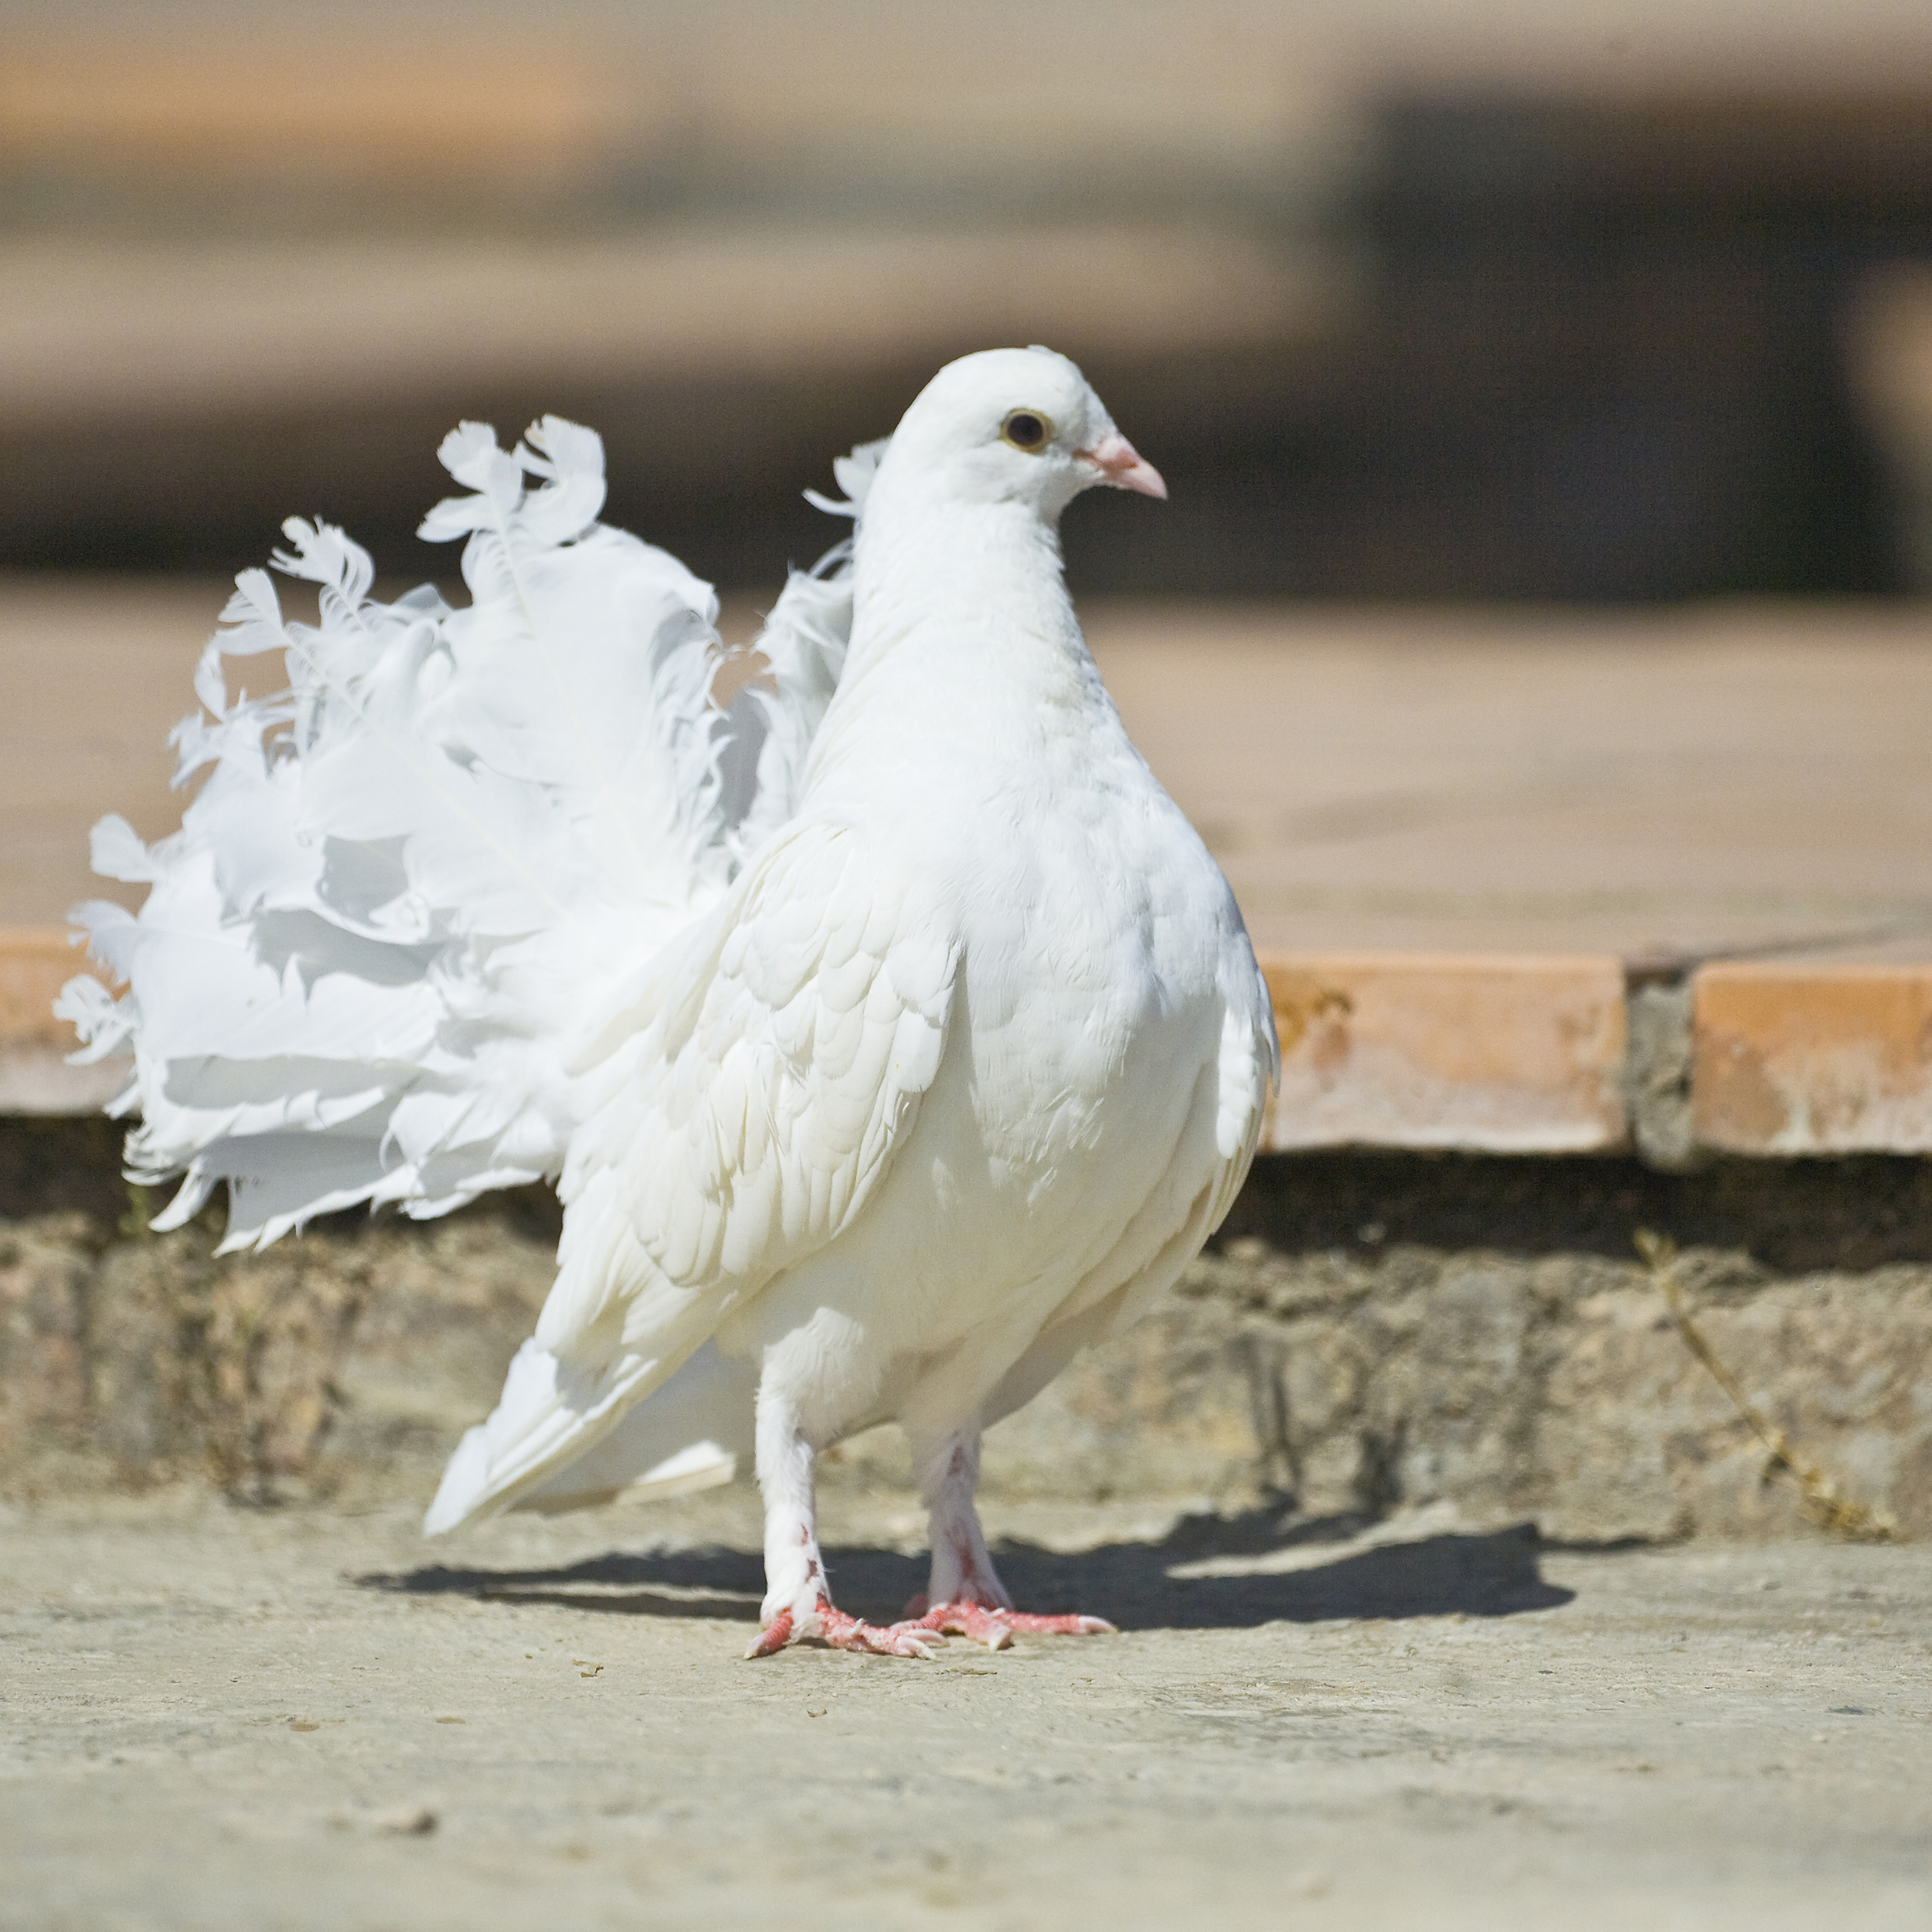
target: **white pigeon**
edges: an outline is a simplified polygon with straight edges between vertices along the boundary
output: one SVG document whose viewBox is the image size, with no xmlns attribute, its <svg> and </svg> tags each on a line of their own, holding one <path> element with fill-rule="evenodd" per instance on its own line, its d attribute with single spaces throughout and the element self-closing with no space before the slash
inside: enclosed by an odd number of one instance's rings
<svg viewBox="0 0 1932 1932">
<path fill-rule="evenodd" d="M 1081 636 L 1062 577 L 1058 518 L 1090 485 L 1166 495 L 1071 362 L 1043 348 L 970 355 L 940 371 L 888 439 L 835 464 L 855 536 L 787 586 L 760 641 L 770 675 L 716 706 L 716 598 L 672 558 L 602 524 L 602 446 L 589 430 L 547 417 L 512 451 L 465 423 L 440 453 L 469 495 L 439 505 L 423 533 L 464 537 L 465 610 L 423 588 L 387 605 L 370 599 L 370 560 L 338 529 L 291 520 L 281 568 L 321 585 L 320 625 L 284 624 L 266 573 L 244 572 L 196 682 L 208 713 L 179 727 L 182 777 L 212 767 L 178 834 L 147 849 L 117 818 L 95 828 L 97 869 L 153 887 L 138 919 L 108 904 L 79 908 L 94 954 L 131 984 L 118 1002 L 90 978 L 63 993 L 90 1058 L 131 1048 L 130 1164 L 138 1179 L 185 1178 L 158 1228 L 182 1224 L 226 1181 L 229 1248 L 264 1244 L 315 1214 L 364 1202 L 434 1216 L 495 1186 L 555 1178 L 566 1209 L 556 1284 L 490 1417 L 464 1437 L 425 1520 L 436 1534 L 509 1507 L 564 1508 L 723 1481 L 749 1452 L 765 1501 L 767 1590 L 756 1655 L 796 1641 L 919 1656 L 944 1631 L 1004 1645 L 1015 1631 L 1096 1631 L 1099 1618 L 1018 1614 L 991 1562 L 974 1505 L 982 1430 L 1026 1402 L 1075 1355 L 1147 1311 L 1221 1222 L 1248 1169 L 1279 1068 L 1269 998 L 1225 879 L 1130 742 Z M 832 1442 L 886 1419 L 903 1425 L 932 1526 L 930 1588 L 901 1624 L 868 1625 L 833 1604 L 814 1530 L 814 1458 Z M 281 651 L 288 688 L 229 698 L 223 657 Z"/>
</svg>

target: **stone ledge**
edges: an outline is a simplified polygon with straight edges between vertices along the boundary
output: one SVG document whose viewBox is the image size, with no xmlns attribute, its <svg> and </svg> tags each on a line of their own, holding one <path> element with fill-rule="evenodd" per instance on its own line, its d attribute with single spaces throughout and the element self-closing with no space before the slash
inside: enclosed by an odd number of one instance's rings
<svg viewBox="0 0 1932 1932">
<path fill-rule="evenodd" d="M 1546 1155 L 1637 1151 L 1658 1166 L 1678 1166 L 1706 1151 L 1760 1156 L 1932 1152 L 1932 964 L 1837 966 L 1723 961 L 1689 968 L 1660 989 L 1654 966 L 1633 966 L 1612 956 L 1274 953 L 1263 957 L 1283 1048 L 1283 1087 L 1262 1144 L 1274 1153 L 1357 1148 Z M 125 1078 L 124 1060 L 77 1068 L 64 1063 L 66 1030 L 49 1010 L 61 985 L 90 967 L 59 929 L 0 930 L 0 1114 L 81 1115 L 99 1108 Z"/>
</svg>

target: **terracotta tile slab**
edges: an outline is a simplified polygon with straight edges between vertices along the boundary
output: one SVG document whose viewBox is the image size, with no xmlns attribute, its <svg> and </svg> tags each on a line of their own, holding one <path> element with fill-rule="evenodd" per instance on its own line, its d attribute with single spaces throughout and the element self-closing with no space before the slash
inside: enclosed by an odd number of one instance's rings
<svg viewBox="0 0 1932 1932">
<path fill-rule="evenodd" d="M 125 1080 L 128 1063 L 118 1059 L 82 1068 L 68 1066 L 64 1056 L 76 1044 L 70 1028 L 54 1018 L 51 1005 L 63 985 L 78 974 L 96 970 L 70 944 L 63 929 L 0 929 L 0 1114 L 74 1114 L 90 1112 L 113 1097 Z"/>
<path fill-rule="evenodd" d="M 1626 1037 L 1624 977 L 1612 957 L 1335 954 L 1271 954 L 1264 961 L 1284 1053 L 1282 1092 L 1264 1144 L 1271 1150 L 1356 1145 L 1556 1153 L 1615 1149 L 1628 1138 L 1621 1083 Z"/>
<path fill-rule="evenodd" d="M 1699 1141 L 1719 1151 L 1778 1155 L 1932 1151 L 1932 968 L 1923 965 L 1820 966 L 1736 963 L 1706 966 L 1693 982 L 1693 1123 Z"/>
<path fill-rule="evenodd" d="M 1282 1092 L 1264 1141 L 1270 1151 L 1356 1145 L 1520 1153 L 1615 1151 L 1629 1138 L 1623 1090 L 1627 1023 L 1623 966 L 1613 957 L 1277 953 L 1264 958 L 1284 1054 Z M 1693 1127 L 1697 1143 L 1719 1151 L 1773 1155 L 1932 1151 L 1932 968 L 1916 965 L 1817 966 L 1740 963 L 1706 966 L 1694 981 Z M 0 930 L 0 1113 L 91 1112 L 119 1089 L 124 1063 L 76 1069 L 64 1063 L 72 1039 L 50 1009 L 62 985 L 87 967 L 57 928 Z"/>
<path fill-rule="evenodd" d="M 49 928 L 0 930 L 0 1041 L 11 1046 L 32 1044 L 70 1049 L 73 1044 L 71 1029 L 53 1017 L 50 1005 L 63 985 L 81 972 L 105 977 L 71 944 L 65 930 Z"/>
</svg>

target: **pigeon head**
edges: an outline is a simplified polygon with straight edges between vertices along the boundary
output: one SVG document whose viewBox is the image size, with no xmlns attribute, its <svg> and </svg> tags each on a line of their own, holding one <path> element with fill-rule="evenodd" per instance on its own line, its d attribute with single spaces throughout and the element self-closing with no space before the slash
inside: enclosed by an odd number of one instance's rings
<svg viewBox="0 0 1932 1932">
<path fill-rule="evenodd" d="M 1116 428 L 1105 407 L 1073 362 L 1047 349 L 992 349 L 961 358 L 940 369 L 910 406 L 893 437 L 879 475 L 882 485 L 934 491 L 964 502 L 1026 503 L 1052 523 L 1074 495 L 1102 483 L 1165 499 L 1165 481 Z"/>
</svg>

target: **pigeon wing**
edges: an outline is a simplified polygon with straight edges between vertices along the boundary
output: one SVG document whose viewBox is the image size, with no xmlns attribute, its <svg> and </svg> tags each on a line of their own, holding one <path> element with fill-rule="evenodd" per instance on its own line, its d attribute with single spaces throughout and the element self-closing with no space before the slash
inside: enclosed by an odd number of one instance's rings
<svg viewBox="0 0 1932 1932">
<path fill-rule="evenodd" d="M 563 1179 L 566 1216 L 557 1281 L 496 1413 L 458 1449 L 428 1521 L 437 1531 L 509 1504 L 597 1444 L 684 1363 L 734 1309 L 849 1227 L 876 1192 L 940 1066 L 951 1004 L 958 946 L 918 893 L 850 825 L 813 821 L 799 824 L 764 850 L 719 913 L 645 968 L 628 1008 L 605 1031 L 615 1048 L 582 1077 L 594 1088 Z"/>
</svg>

